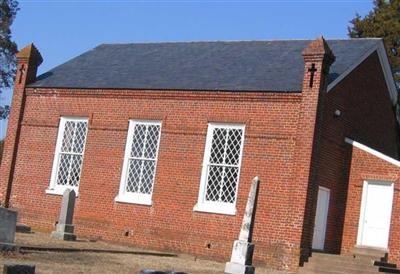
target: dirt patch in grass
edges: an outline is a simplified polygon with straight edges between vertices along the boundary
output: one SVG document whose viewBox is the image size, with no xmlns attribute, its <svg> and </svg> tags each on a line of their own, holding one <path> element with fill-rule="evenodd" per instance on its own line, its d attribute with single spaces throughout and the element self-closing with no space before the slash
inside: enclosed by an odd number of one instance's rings
<svg viewBox="0 0 400 274">
<path fill-rule="evenodd" d="M 225 263 L 218 262 L 200 259 L 186 255 L 180 255 L 177 257 L 163 257 L 144 255 L 122 254 L 83 252 L 52 252 L 31 251 L 24 253 L 4 253 L 0 254 L 0 266 L 6 263 L 15 263 L 32 264 L 36 265 L 36 274 L 43 274 L 86 273 L 101 274 L 116 273 L 120 274 L 129 273 L 134 274 L 139 273 L 141 269 L 170 270 L 181 271 L 192 274 L 219 274 L 223 273 Z M 113 244 L 101 241 L 95 242 L 90 242 L 84 239 L 77 242 L 68 242 L 51 239 L 50 235 L 42 233 L 26 234 L 21 234 L 17 233 L 16 244 L 43 246 L 62 247 L 69 247 L 98 249 L 128 250 L 135 251 L 143 250 L 131 247 Z M 288 272 L 276 271 L 259 267 L 255 269 L 257 274 L 282 274 Z"/>
</svg>

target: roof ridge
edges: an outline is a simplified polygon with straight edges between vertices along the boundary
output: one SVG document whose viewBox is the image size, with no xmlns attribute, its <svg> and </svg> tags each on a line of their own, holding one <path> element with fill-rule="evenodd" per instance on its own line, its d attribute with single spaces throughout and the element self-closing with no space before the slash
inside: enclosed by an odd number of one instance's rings
<svg viewBox="0 0 400 274">
<path fill-rule="evenodd" d="M 257 40 L 211 40 L 177 41 L 159 41 L 137 42 L 128 42 L 106 43 L 102 43 L 97 46 L 122 45 L 137 45 L 144 44 L 142 45 L 159 44 L 179 44 L 202 43 L 230 43 L 253 42 L 280 42 L 303 41 L 313 41 L 316 39 L 305 39 L 300 38 L 298 39 L 277 39 L 261 40 L 263 39 Z M 382 40 L 382 38 L 374 37 L 368 38 L 329 38 L 324 40 L 329 41 L 342 41 L 363 40 Z"/>
</svg>

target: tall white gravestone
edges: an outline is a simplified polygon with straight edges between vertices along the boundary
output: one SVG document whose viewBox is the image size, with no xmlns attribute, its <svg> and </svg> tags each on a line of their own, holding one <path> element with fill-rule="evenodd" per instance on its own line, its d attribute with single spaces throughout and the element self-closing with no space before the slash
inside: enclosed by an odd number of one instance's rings
<svg viewBox="0 0 400 274">
<path fill-rule="evenodd" d="M 230 262 L 227 262 L 225 268 L 225 273 L 234 274 L 251 274 L 255 273 L 255 269 L 252 265 L 254 246 L 252 242 L 252 237 L 255 218 L 256 208 L 258 196 L 259 186 L 260 181 L 258 177 L 255 177 L 252 182 L 247 203 L 245 212 L 238 240 L 234 241 L 231 258 Z"/>
<path fill-rule="evenodd" d="M 70 189 L 66 189 L 63 194 L 59 220 L 58 224 L 56 226 L 56 230 L 52 232 L 51 237 L 53 238 L 65 240 L 72 241 L 76 240 L 76 235 L 72 234 L 74 233 L 73 218 L 74 210 L 76 195 L 74 190 Z"/>
</svg>

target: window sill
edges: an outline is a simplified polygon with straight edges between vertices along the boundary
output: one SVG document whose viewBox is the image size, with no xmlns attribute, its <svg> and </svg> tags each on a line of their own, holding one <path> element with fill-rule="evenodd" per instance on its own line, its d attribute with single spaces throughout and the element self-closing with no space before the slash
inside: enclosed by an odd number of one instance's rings
<svg viewBox="0 0 400 274">
<path fill-rule="evenodd" d="M 146 198 L 142 197 L 138 198 L 134 198 L 121 195 L 119 195 L 115 198 L 115 202 L 122 203 L 135 204 L 151 206 L 152 205 L 152 201 L 151 198 Z"/>
<path fill-rule="evenodd" d="M 210 205 L 197 203 L 194 207 L 193 210 L 193 211 L 210 213 L 221 214 L 225 215 L 229 215 L 233 216 L 236 215 L 236 209 L 234 205 L 230 206 L 222 205 Z"/>
<path fill-rule="evenodd" d="M 63 194 L 66 189 L 67 188 L 62 189 L 58 188 L 59 189 L 46 189 L 45 192 L 46 194 L 55 195 L 63 196 Z M 79 195 L 78 190 L 76 189 L 74 189 L 74 190 L 76 194 L 76 199 Z"/>
</svg>

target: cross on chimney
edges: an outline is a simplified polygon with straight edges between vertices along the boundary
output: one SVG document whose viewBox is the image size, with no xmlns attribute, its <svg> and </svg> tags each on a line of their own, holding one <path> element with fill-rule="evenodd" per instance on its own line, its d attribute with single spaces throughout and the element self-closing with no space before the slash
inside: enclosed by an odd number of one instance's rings
<svg viewBox="0 0 400 274">
<path fill-rule="evenodd" d="M 20 73 L 18 82 L 20 83 L 18 84 L 21 84 L 23 79 L 23 77 L 25 73 L 25 65 L 23 64 L 19 70 Z"/>
<path fill-rule="evenodd" d="M 311 68 L 307 69 L 309 70 L 307 71 L 311 73 L 310 79 L 309 86 L 311 88 L 313 87 L 314 77 L 315 73 L 317 70 L 314 63 L 312 63 Z"/>
</svg>

